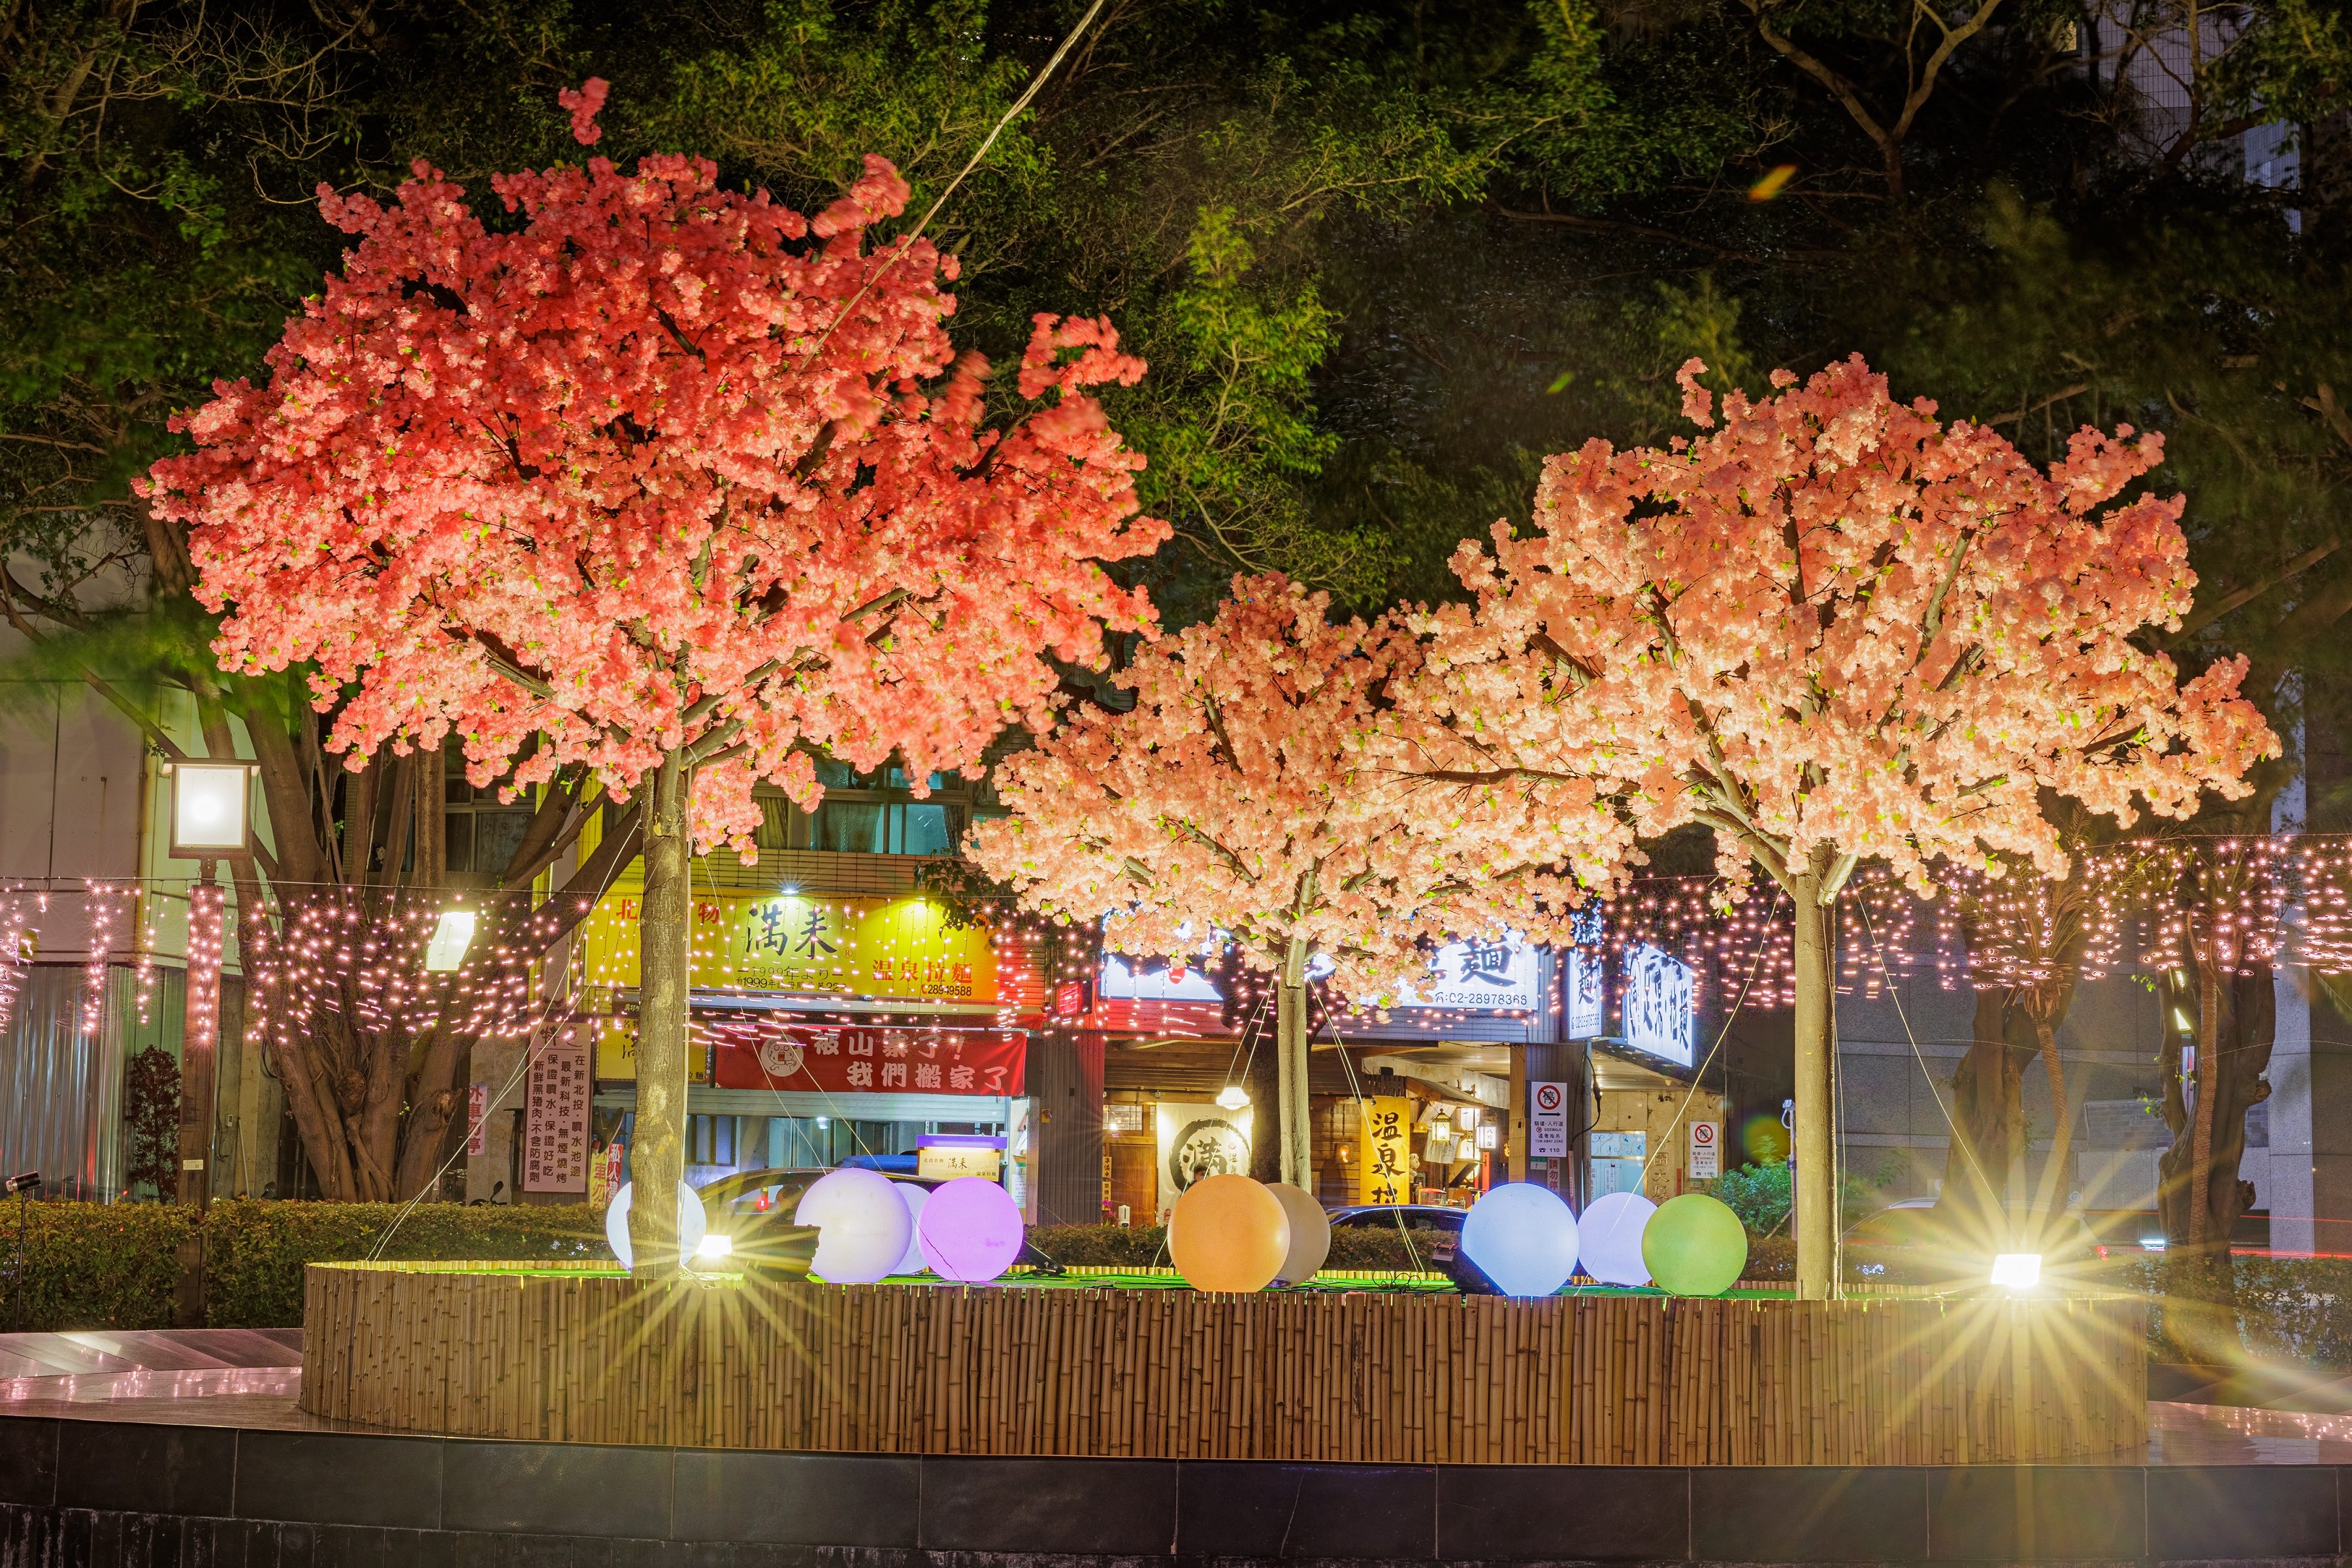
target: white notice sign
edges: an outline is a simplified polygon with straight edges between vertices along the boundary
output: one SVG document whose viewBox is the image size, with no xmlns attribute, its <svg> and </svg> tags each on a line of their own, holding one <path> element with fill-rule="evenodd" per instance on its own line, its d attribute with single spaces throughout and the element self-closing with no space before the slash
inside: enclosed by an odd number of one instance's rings
<svg viewBox="0 0 2352 1568">
<path fill-rule="evenodd" d="M 1528 1086 L 1528 1095 L 1529 1157 L 1542 1159 L 1565 1159 L 1569 1157 L 1568 1111 L 1568 1084 L 1555 1081 L 1531 1081 Z"/>
<path fill-rule="evenodd" d="M 1695 1121 L 1689 1126 L 1689 1178 L 1694 1181 L 1715 1180 L 1720 1175 L 1720 1126 L 1713 1121 Z"/>
<path fill-rule="evenodd" d="M 526 1142 L 523 1160 L 523 1192 L 586 1194 L 592 1071 L 586 1050 L 565 1044 L 549 1046 L 531 1060 L 526 1085 Z"/>
</svg>

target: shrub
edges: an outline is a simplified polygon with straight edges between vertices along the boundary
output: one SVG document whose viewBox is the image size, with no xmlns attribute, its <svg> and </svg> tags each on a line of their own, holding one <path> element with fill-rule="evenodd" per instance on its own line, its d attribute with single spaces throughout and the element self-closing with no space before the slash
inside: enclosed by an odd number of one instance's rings
<svg viewBox="0 0 2352 1568">
<path fill-rule="evenodd" d="M 193 1211 L 163 1204 L 42 1201 L 26 1205 L 22 1294 L 16 1272 L 16 1213 L 0 1206 L 0 1330 L 14 1326 L 21 1304 L 23 1328 L 31 1331 L 155 1329 L 171 1325 L 182 1268 L 180 1248 L 197 1235 Z M 400 1205 L 229 1200 L 212 1205 L 205 1224 L 207 1322 L 215 1327 L 299 1327 L 305 1264 L 367 1258 L 400 1211 Z M 2352 1259 L 2238 1258 L 2233 1260 L 2236 1333 L 2256 1357 L 2334 1368 L 2352 1368 Z M 586 1206 L 526 1207 L 423 1204 L 407 1212 L 380 1255 L 393 1259 L 576 1260 L 606 1258 L 602 1212 Z M 2176 1360 L 2197 1336 L 2168 1330 L 2167 1313 L 2194 1313 L 2211 1289 L 2175 1266 L 2189 1260 L 2128 1256 L 2107 1267 L 2099 1282 L 2149 1297 L 2151 1356 Z M 1160 1227 L 1042 1226 L 1031 1237 L 1046 1255 L 1067 1266 L 1168 1267 Z M 1427 1269 L 1445 1234 L 1414 1227 L 1410 1247 L 1392 1226 L 1335 1230 L 1328 1268 Z M 1932 1284 L 1902 1248 L 1847 1246 L 1844 1276 L 1854 1284 Z M 1752 1239 L 1745 1278 L 1761 1282 L 1793 1279 L 1794 1243 L 1779 1237 Z"/>
<path fill-rule="evenodd" d="M 1788 1223 L 1792 1200 L 1790 1170 L 1784 1163 L 1744 1165 L 1728 1171 L 1717 1180 L 1710 1192 L 1736 1213 L 1753 1239 L 1780 1232 Z"/>
<path fill-rule="evenodd" d="M 1897 1285 L 1945 1283 L 1945 1278 L 1916 1267 L 1904 1248 L 1847 1245 L 1843 1249 L 1843 1279 L 1854 1285 Z M 1748 1260 L 1742 1278 L 1758 1282 L 1786 1283 L 1795 1279 L 1796 1245 L 1792 1238 L 1783 1236 L 1750 1238 Z"/>
<path fill-rule="evenodd" d="M 608 1258 L 602 1211 L 583 1205 L 556 1207 L 419 1204 L 403 1213 L 400 1205 L 230 1200 L 213 1205 L 206 1225 L 206 1322 L 215 1327 L 273 1327 L 299 1325 L 305 1263 L 354 1260 L 375 1255 L 378 1239 L 393 1230 L 380 1255 L 386 1259 L 571 1260 Z"/>
<path fill-rule="evenodd" d="M 9 1283 L 0 1312 L 0 1329 L 35 1331 L 152 1329 L 171 1326 L 182 1268 L 178 1250 L 195 1232 L 193 1211 L 166 1205 L 131 1203 L 110 1205 L 42 1201 L 0 1207 L 0 1268 Z M 19 1212 L 24 1221 L 23 1268 L 17 1272 Z"/>
<path fill-rule="evenodd" d="M 172 1055 L 159 1047 L 151 1047 L 131 1057 L 125 1067 L 124 1117 L 127 1136 L 125 1181 L 133 1190 L 144 1184 L 166 1203 L 177 1196 L 180 1170 L 181 1066 Z"/>
<path fill-rule="evenodd" d="M 1788 1236 L 1792 1197 L 1792 1177 L 1786 1163 L 1765 1163 L 1736 1167 L 1718 1177 L 1707 1190 L 1737 1213 L 1751 1237 Z M 1848 1226 L 1883 1206 L 1887 1202 L 1882 1186 L 1848 1175 L 1841 1182 L 1841 1224 Z"/>
</svg>

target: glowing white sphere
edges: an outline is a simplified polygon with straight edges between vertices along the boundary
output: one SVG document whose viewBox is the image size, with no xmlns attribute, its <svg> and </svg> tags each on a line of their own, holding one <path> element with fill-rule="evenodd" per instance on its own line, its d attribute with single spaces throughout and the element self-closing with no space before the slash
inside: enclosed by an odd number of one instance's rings
<svg viewBox="0 0 2352 1568">
<path fill-rule="evenodd" d="M 1289 1226 L 1289 1246 L 1276 1279 L 1292 1286 L 1310 1280 L 1328 1258 L 1330 1243 L 1330 1228 L 1328 1215 L 1318 1201 L 1301 1188 L 1288 1184 L 1271 1184 L 1267 1188 L 1282 1205 Z"/>
<path fill-rule="evenodd" d="M 811 1265 L 811 1273 L 830 1283 L 872 1283 L 887 1278 L 905 1257 L 915 1229 L 911 1215 L 895 1184 L 877 1171 L 847 1166 L 831 1172 L 808 1186 L 795 1210 L 795 1224 L 819 1227 L 819 1243 Z"/>
<path fill-rule="evenodd" d="M 913 1275 L 924 1272 L 929 1267 L 923 1257 L 920 1245 L 921 1215 L 929 1194 L 926 1189 L 913 1183 L 893 1183 L 908 1210 L 913 1229 L 908 1249 L 892 1273 L 902 1275 Z"/>
<path fill-rule="evenodd" d="M 1622 1192 L 1606 1194 L 1593 1201 L 1577 1223 L 1578 1247 L 1585 1271 L 1601 1282 L 1623 1286 L 1643 1286 L 1653 1279 L 1641 1251 L 1643 1232 L 1657 1205 L 1638 1193 Z"/>
<path fill-rule="evenodd" d="M 941 1279 L 966 1283 L 982 1283 L 1002 1276 L 1020 1256 L 1025 1229 L 1019 1206 L 1003 1186 L 985 1177 L 971 1176 L 950 1180 L 932 1193 L 918 1226 L 918 1243 L 925 1259 Z"/>
<path fill-rule="evenodd" d="M 681 1181 L 678 1186 L 677 1228 L 681 1259 L 692 1258 L 707 1233 L 707 1219 L 701 1201 L 691 1186 Z M 607 1207 L 606 1230 L 608 1243 L 623 1269 L 633 1268 L 633 1251 L 627 1222 L 633 1200 L 633 1183 L 624 1183 Z"/>
<path fill-rule="evenodd" d="M 1496 1185 L 1479 1198 L 1464 1223 L 1461 1244 L 1463 1253 L 1508 1297 L 1541 1297 L 1555 1294 L 1574 1274 L 1580 1247 L 1578 1223 L 1565 1203 L 1551 1190 L 1528 1182 Z"/>
</svg>

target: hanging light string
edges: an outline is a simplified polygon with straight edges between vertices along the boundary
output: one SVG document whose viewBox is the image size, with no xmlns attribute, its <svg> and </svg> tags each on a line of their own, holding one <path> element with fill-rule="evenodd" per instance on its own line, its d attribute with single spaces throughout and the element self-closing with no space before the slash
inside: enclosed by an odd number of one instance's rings
<svg viewBox="0 0 2352 1568">
<path fill-rule="evenodd" d="M 1710 1047 L 1694 1073 L 1687 1090 L 1664 1135 L 1646 1152 L 1639 1184 L 1644 1190 L 1650 1170 L 1675 1137 L 1704 1082 L 1706 1073 L 1722 1048 L 1764 963 L 1766 949 L 1760 942 L 1755 948 L 1749 974 L 1734 999 Z M 1781 894 L 1775 888 L 1772 901 L 1776 910 Z"/>
</svg>

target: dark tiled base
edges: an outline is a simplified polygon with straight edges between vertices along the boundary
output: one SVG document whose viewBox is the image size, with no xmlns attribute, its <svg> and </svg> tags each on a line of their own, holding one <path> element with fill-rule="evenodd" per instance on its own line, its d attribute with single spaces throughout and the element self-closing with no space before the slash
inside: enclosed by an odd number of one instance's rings
<svg viewBox="0 0 2352 1568">
<path fill-rule="evenodd" d="M 1264 1563 L 1437 1568 L 1575 1563 L 2342 1563 L 2347 1549 L 2345 1474 L 2333 1467 L 2079 1466 L 1880 1469 L 1360 1466 L 1104 1459 L 927 1458 L 556 1445 L 0 1417 L 0 1568 L 1235 1568 Z"/>
</svg>

